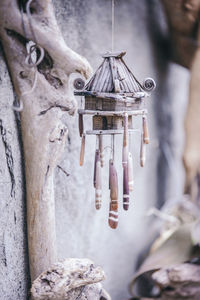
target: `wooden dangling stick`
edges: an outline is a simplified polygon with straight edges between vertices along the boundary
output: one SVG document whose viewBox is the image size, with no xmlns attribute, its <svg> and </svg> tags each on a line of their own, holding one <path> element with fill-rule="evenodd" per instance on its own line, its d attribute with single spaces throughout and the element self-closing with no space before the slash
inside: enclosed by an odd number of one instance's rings
<svg viewBox="0 0 200 300">
<path fill-rule="evenodd" d="M 122 165 L 125 166 L 123 165 L 127 164 L 128 160 L 128 117 L 127 112 L 124 117 L 124 127 L 123 142 L 122 158 Z"/>
<path fill-rule="evenodd" d="M 96 189 L 96 167 L 97 161 L 101 160 L 100 159 L 100 154 L 99 149 L 96 149 L 95 153 L 94 168 L 94 169 L 93 184 Z"/>
<path fill-rule="evenodd" d="M 129 114 L 125 113 L 124 118 L 124 126 L 123 145 L 122 157 L 123 173 L 123 208 L 126 210 L 128 210 L 129 206 L 129 194 L 128 175 L 128 115 Z"/>
<path fill-rule="evenodd" d="M 148 128 L 147 119 L 146 115 L 143 115 L 142 119 L 143 127 L 143 136 L 144 142 L 145 144 L 149 144 L 149 132 Z"/>
<path fill-rule="evenodd" d="M 83 115 L 81 114 L 79 114 L 79 131 L 80 137 L 82 137 L 84 130 L 83 119 Z"/>
<path fill-rule="evenodd" d="M 133 177 L 133 161 L 131 152 L 129 152 L 128 157 L 128 181 L 129 191 L 133 191 L 134 180 Z"/>
<path fill-rule="evenodd" d="M 128 165 L 126 164 L 123 168 L 123 206 L 124 210 L 128 210 L 129 206 L 129 191 L 128 176 Z"/>
<path fill-rule="evenodd" d="M 103 150 L 104 152 L 103 141 L 103 136 L 101 135 L 99 135 L 99 143 L 100 157 L 101 167 L 105 166 L 104 165 L 104 155 Z"/>
<path fill-rule="evenodd" d="M 146 145 L 144 143 L 144 137 L 142 132 L 141 138 L 141 142 L 140 155 L 140 163 L 141 167 L 144 167 L 146 159 Z"/>
<path fill-rule="evenodd" d="M 85 134 L 83 134 L 82 137 L 81 144 L 80 159 L 80 166 L 82 166 L 84 162 L 85 148 Z"/>
<path fill-rule="evenodd" d="M 116 229 L 118 225 L 118 178 L 116 169 L 114 165 L 113 161 L 110 161 L 110 172 L 109 176 L 110 188 L 110 206 L 108 223 L 111 228 Z"/>
<path fill-rule="evenodd" d="M 96 164 L 96 180 L 95 189 L 96 187 L 95 194 L 95 205 L 97 210 L 99 210 L 101 208 L 102 196 L 102 188 L 101 171 L 101 164 L 99 159 Z"/>
</svg>

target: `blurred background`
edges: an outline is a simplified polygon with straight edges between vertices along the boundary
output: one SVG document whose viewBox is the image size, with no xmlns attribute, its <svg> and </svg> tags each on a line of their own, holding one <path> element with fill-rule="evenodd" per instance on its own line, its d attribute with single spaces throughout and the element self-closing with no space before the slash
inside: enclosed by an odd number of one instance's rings
<svg viewBox="0 0 200 300">
<path fill-rule="evenodd" d="M 80 139 L 78 131 L 78 116 L 66 116 L 63 120 L 68 126 L 69 134 L 64 155 L 59 164 L 69 175 L 68 177 L 59 167 L 56 171 L 55 178 L 56 189 L 55 191 L 57 238 L 59 258 L 74 257 L 89 258 L 104 269 L 107 277 L 104 286 L 114 300 L 129 299 L 128 286 L 139 262 L 144 258 L 151 243 L 158 233 L 158 228 L 152 224 L 152 218 L 147 216 L 149 210 L 153 207 L 162 208 L 165 202 L 177 203 L 181 198 L 183 193 L 184 179 L 184 171 L 182 161 L 182 156 L 184 141 L 184 128 L 183 124 L 188 100 L 189 76 L 189 71 L 185 68 L 172 62 L 170 58 L 170 51 L 169 34 L 163 10 L 159 0 L 115 0 L 115 51 L 126 51 L 125 61 L 131 70 L 141 83 L 146 77 L 153 77 L 158 87 L 147 100 L 149 128 L 151 141 L 147 149 L 147 159 L 145 169 L 139 166 L 140 137 L 136 132 L 132 140 L 132 150 L 134 162 L 134 190 L 129 211 L 123 211 L 121 204 L 119 210 L 119 227 L 115 230 L 110 229 L 107 224 L 109 204 L 108 181 L 108 165 L 104 167 L 103 194 L 103 205 L 100 211 L 95 211 L 94 196 L 94 191 L 92 182 L 95 146 L 96 142 L 94 136 L 87 136 L 85 162 L 83 167 L 79 166 Z M 0 57 L 0 131 L 2 138 L 0 138 L 0 259 L 0 298 L 5 300 L 14 299 L 26 299 L 27 291 L 29 284 L 25 213 L 25 196 L 24 165 L 20 132 L 20 122 L 16 117 L 11 107 L 14 99 L 12 87 L 1 50 Z M 111 0 L 53 0 L 58 22 L 66 42 L 69 47 L 87 58 L 95 71 L 102 61 L 101 54 L 111 50 Z M 116 143 L 117 167 L 120 168 L 121 160 L 121 143 L 119 137 Z M 13 174 L 6 159 L 5 144 L 7 143 L 12 158 L 9 163 L 13 166 Z M 86 121 L 88 129 L 92 125 L 89 117 Z M 140 126 L 140 120 L 135 119 L 135 126 Z M 106 155 L 106 162 L 109 157 L 109 150 Z M 120 194 L 122 199 L 122 190 Z"/>
</svg>

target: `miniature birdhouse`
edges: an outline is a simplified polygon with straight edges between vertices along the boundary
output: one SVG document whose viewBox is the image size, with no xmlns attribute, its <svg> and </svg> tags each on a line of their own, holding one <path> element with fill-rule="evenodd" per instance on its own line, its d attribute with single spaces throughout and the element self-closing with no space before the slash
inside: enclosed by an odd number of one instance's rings
<svg viewBox="0 0 200 300">
<path fill-rule="evenodd" d="M 79 129 L 82 139 L 80 161 L 81 166 L 84 160 L 85 138 L 86 134 L 92 134 L 97 136 L 97 143 L 94 162 L 94 186 L 96 190 L 96 207 L 98 210 L 101 206 L 102 185 L 101 178 L 101 169 L 104 165 L 104 152 L 105 146 L 103 140 L 103 135 L 111 135 L 111 158 L 109 162 L 109 184 L 111 199 L 110 205 L 109 224 L 112 228 L 116 228 L 118 221 L 118 186 L 117 173 L 114 162 L 114 136 L 117 134 L 123 134 L 122 160 L 123 174 L 123 206 L 126 211 L 129 206 L 129 193 L 133 190 L 132 161 L 132 157 L 131 150 L 129 146 L 129 137 L 134 131 L 132 116 L 141 116 L 142 120 L 140 156 L 140 164 L 144 167 L 145 159 L 145 144 L 149 143 L 148 131 L 146 118 L 147 110 L 145 107 L 145 98 L 150 96 L 150 92 L 155 88 L 155 83 L 153 79 L 147 78 L 142 85 L 136 78 L 125 63 L 123 59 L 125 52 L 119 53 L 106 53 L 103 57 L 103 62 L 89 81 L 85 87 L 81 79 L 77 79 L 74 83 L 76 90 L 74 94 L 84 96 L 85 100 L 84 104 L 84 108 L 79 109 Z M 83 115 L 92 115 L 93 125 L 92 129 L 84 131 Z"/>
</svg>

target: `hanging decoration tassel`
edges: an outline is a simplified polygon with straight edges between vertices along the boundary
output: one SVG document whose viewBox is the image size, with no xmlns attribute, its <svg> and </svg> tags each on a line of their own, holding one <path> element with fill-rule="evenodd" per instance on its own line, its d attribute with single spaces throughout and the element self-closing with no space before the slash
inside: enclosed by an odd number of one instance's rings
<svg viewBox="0 0 200 300">
<path fill-rule="evenodd" d="M 94 165 L 94 169 L 93 184 L 96 189 L 96 167 L 97 161 L 100 161 L 100 154 L 99 149 L 96 149 L 95 156 Z"/>
<path fill-rule="evenodd" d="M 111 228 L 116 229 L 118 225 L 118 178 L 116 169 L 114 165 L 113 161 L 110 160 L 110 172 L 109 176 L 110 188 L 110 207 L 108 223 Z"/>
<path fill-rule="evenodd" d="M 140 156 L 140 163 L 141 167 L 144 167 L 146 159 L 146 146 L 144 142 L 144 134 L 142 133 L 141 137 L 141 141 Z"/>
<path fill-rule="evenodd" d="M 104 155 L 103 150 L 104 152 L 103 141 L 103 136 L 101 135 L 99 135 L 99 143 L 100 157 L 101 167 L 105 166 L 104 165 Z"/>
<path fill-rule="evenodd" d="M 143 136 L 144 142 L 145 144 L 149 144 L 149 132 L 148 128 L 147 119 L 146 115 L 143 115 L 142 119 L 143 127 Z"/>
<path fill-rule="evenodd" d="M 128 181 L 129 191 L 133 191 L 134 180 L 133 177 L 133 161 L 131 152 L 129 152 L 128 157 Z"/>
<path fill-rule="evenodd" d="M 123 173 L 123 208 L 126 210 L 128 210 L 129 206 L 129 194 L 128 175 L 128 115 L 129 114 L 125 113 L 124 118 L 124 126 L 123 145 L 123 153 L 122 157 Z"/>
<path fill-rule="evenodd" d="M 82 135 L 81 144 L 80 159 L 80 166 L 82 166 L 84 162 L 85 148 L 85 134 Z"/>
<path fill-rule="evenodd" d="M 101 207 L 102 197 L 102 188 L 101 171 L 101 165 L 100 160 L 97 160 L 96 165 L 96 180 L 95 189 L 96 187 L 95 194 L 95 202 L 96 208 L 98 211 Z"/>
<path fill-rule="evenodd" d="M 79 114 L 79 131 L 80 137 L 82 137 L 84 129 L 83 120 L 83 115 L 81 114 Z"/>
</svg>

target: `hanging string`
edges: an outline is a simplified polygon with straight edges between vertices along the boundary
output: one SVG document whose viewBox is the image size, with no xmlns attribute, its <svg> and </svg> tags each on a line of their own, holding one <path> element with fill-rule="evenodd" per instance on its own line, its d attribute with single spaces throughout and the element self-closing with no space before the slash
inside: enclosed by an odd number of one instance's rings
<svg viewBox="0 0 200 300">
<path fill-rule="evenodd" d="M 115 0 L 112 0 L 112 53 L 114 50 L 114 33 L 115 19 L 114 13 L 115 5 Z"/>
</svg>

